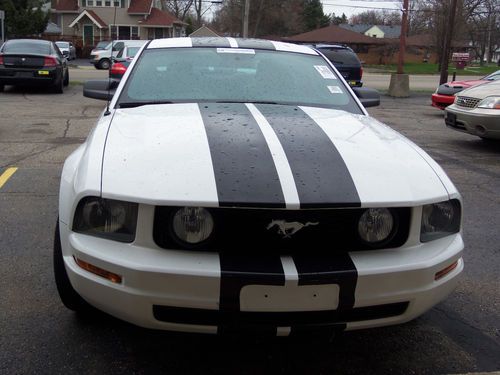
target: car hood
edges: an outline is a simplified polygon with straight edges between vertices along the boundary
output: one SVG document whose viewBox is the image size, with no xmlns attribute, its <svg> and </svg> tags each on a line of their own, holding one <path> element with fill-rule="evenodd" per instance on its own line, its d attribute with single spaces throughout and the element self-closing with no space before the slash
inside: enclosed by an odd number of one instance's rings
<svg viewBox="0 0 500 375">
<path fill-rule="evenodd" d="M 481 85 L 475 86 L 461 92 L 460 96 L 466 96 L 481 99 L 485 98 L 489 96 L 500 96 L 500 81 L 486 81 L 486 83 Z"/>
<path fill-rule="evenodd" d="M 107 135 L 102 168 L 102 193 L 104 197 L 160 205 L 182 205 L 297 208 L 320 207 L 387 206 L 406 206 L 448 199 L 448 192 L 439 177 L 444 174 L 422 150 L 392 129 L 370 117 L 330 109 L 262 104 L 210 104 L 163 104 L 116 110 Z"/>
<path fill-rule="evenodd" d="M 468 80 L 466 81 L 454 81 L 443 84 L 438 87 L 437 93 L 441 95 L 453 95 L 463 90 L 489 81 L 485 80 Z"/>
</svg>

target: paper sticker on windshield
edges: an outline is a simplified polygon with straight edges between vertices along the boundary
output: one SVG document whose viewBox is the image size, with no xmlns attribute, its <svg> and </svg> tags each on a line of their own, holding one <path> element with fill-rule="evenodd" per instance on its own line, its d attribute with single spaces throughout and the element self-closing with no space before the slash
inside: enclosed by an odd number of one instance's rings
<svg viewBox="0 0 500 375">
<path fill-rule="evenodd" d="M 321 75 L 324 79 L 336 79 L 336 77 L 333 73 L 328 67 L 323 65 L 319 66 L 320 65 L 315 65 L 314 67 Z"/>
<path fill-rule="evenodd" d="M 332 94 L 342 94 L 343 92 L 340 87 L 336 86 L 327 86 L 329 90 Z"/>
<path fill-rule="evenodd" d="M 224 53 L 243 54 L 255 54 L 255 50 L 253 49 L 248 49 L 230 48 L 217 48 L 217 53 Z"/>
</svg>

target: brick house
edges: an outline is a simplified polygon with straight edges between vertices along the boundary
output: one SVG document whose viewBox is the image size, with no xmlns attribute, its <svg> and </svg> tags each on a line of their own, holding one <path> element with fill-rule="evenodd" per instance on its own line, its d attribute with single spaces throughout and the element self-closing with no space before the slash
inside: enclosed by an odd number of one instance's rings
<svg viewBox="0 0 500 375">
<path fill-rule="evenodd" d="M 61 31 L 60 39 L 72 40 L 83 48 L 93 46 L 100 40 L 123 39 L 149 39 L 185 36 L 185 23 L 179 20 L 168 12 L 159 9 L 159 0 L 51 0 L 52 21 L 60 27 Z"/>
</svg>

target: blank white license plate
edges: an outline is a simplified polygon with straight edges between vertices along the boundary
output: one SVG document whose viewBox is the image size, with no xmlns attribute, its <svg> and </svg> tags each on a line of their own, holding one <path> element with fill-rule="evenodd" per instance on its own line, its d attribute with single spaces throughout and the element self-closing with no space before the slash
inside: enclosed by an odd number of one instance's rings
<svg viewBox="0 0 500 375">
<path fill-rule="evenodd" d="M 338 308 L 339 290 L 339 286 L 335 284 L 327 285 L 286 286 L 276 286 L 250 285 L 243 287 L 240 293 L 240 305 L 241 311 L 279 312 L 290 311 L 309 311 L 334 310 Z"/>
</svg>

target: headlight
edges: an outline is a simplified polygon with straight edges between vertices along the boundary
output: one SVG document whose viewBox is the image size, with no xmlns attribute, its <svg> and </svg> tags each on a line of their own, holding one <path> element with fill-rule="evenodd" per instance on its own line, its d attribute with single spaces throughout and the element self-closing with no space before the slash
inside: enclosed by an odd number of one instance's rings
<svg viewBox="0 0 500 375">
<path fill-rule="evenodd" d="M 358 232 L 362 240 L 369 244 L 375 245 L 388 239 L 393 232 L 394 224 L 394 219 L 391 211 L 385 208 L 369 208 L 361 216 L 358 223 Z"/>
<path fill-rule="evenodd" d="M 478 104 L 478 108 L 495 109 L 500 109 L 500 97 L 496 96 L 491 96 L 493 97 L 488 97 L 484 99 Z"/>
<path fill-rule="evenodd" d="M 214 228 L 214 221 L 209 211 L 200 207 L 185 207 L 176 211 L 172 218 L 172 226 L 173 232 L 177 240 L 180 240 L 181 244 L 196 245 L 208 239 L 212 233 Z"/>
<path fill-rule="evenodd" d="M 96 197 L 86 197 L 81 200 L 77 207 L 73 223 L 73 231 L 123 242 L 132 242 L 135 236 L 137 220 L 138 204 Z"/>
<path fill-rule="evenodd" d="M 426 242 L 447 236 L 451 234 L 456 233 L 460 230 L 461 214 L 461 208 L 459 200 L 452 200 L 433 204 L 424 205 L 422 211 L 420 242 Z"/>
</svg>

